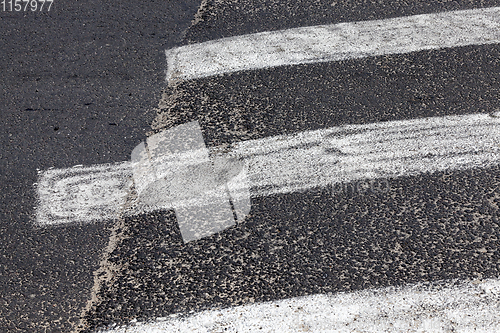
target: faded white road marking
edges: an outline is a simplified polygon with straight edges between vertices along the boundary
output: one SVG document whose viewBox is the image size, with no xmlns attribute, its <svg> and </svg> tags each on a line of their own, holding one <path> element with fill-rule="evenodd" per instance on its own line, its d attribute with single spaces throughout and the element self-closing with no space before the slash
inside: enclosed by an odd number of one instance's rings
<svg viewBox="0 0 500 333">
<path fill-rule="evenodd" d="M 237 36 L 174 48 L 166 51 L 168 65 L 166 81 L 186 80 L 239 71 L 298 64 L 333 61 L 391 54 L 407 53 L 416 51 L 484 44 L 500 43 L 500 7 L 455 11 L 370 21 L 364 21 L 307 27 Z"/>
<path fill-rule="evenodd" d="M 55 225 L 74 222 L 87 222 L 113 219 L 118 217 L 132 185 L 132 168 L 129 161 L 124 163 L 96 165 L 88 167 L 78 166 L 66 169 L 51 169 L 39 173 L 39 178 L 37 186 L 38 198 L 38 205 L 36 213 L 37 225 Z"/>
<path fill-rule="evenodd" d="M 500 118 L 485 114 L 439 117 L 387 122 L 362 125 L 350 125 L 236 143 L 223 150 L 217 147 L 210 149 L 210 155 L 233 159 L 244 165 L 248 183 L 231 182 L 231 196 L 236 199 L 245 197 L 249 185 L 251 197 L 256 197 L 298 191 L 340 183 L 414 175 L 421 173 L 495 166 L 500 164 Z M 130 161 L 119 164 L 51 170 L 41 173 L 38 184 L 39 204 L 37 210 L 37 225 L 44 226 L 75 222 L 88 222 L 116 218 L 120 212 L 120 208 L 130 190 L 133 166 Z M 207 202 L 201 197 L 190 199 L 172 199 L 174 207 L 186 207 L 214 203 L 211 196 Z M 126 214 L 137 214 L 170 207 L 151 206 L 138 202 Z M 179 161 L 166 159 L 156 170 L 160 175 L 173 167 L 179 168 Z"/>
<path fill-rule="evenodd" d="M 251 205 L 249 186 L 246 180 L 246 171 L 243 164 L 220 156 L 210 156 L 210 151 L 205 145 L 201 128 L 196 120 L 161 132 L 148 137 L 147 146 L 143 143 L 139 144 L 132 152 L 132 162 L 134 183 L 139 202 L 152 206 L 174 209 L 179 228 L 184 242 L 200 239 L 228 228 L 235 224 L 236 220 L 242 221 L 250 211 Z M 206 204 L 184 205 L 192 201 L 202 201 Z M 247 186 L 236 186 L 243 183 Z M 237 189 L 236 194 L 234 190 L 235 184 Z"/>
<path fill-rule="evenodd" d="M 207 332 L 344 332 L 484 332 L 500 332 L 500 280 L 492 279 L 479 282 L 464 282 L 429 285 L 418 284 L 397 288 L 388 288 L 362 291 L 353 293 L 323 294 L 241 306 L 224 309 L 208 310 L 182 318 L 159 318 L 154 322 L 133 324 L 103 331 L 109 333 Z"/>
</svg>

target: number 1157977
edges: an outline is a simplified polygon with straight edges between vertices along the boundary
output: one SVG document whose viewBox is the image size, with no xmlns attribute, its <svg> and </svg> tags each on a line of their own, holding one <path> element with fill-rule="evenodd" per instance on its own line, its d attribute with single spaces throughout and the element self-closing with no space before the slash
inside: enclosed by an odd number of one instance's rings
<svg viewBox="0 0 500 333">
<path fill-rule="evenodd" d="M 25 11 L 50 11 L 52 4 L 55 0 L 1 0 L 1 7 L 3 11 L 18 11 L 16 12 Z"/>
</svg>

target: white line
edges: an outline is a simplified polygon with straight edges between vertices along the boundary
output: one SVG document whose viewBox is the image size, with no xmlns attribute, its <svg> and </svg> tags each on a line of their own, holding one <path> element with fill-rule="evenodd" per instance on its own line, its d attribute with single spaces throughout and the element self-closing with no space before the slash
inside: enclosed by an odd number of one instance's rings
<svg viewBox="0 0 500 333">
<path fill-rule="evenodd" d="M 78 166 L 66 169 L 50 169 L 40 174 L 37 185 L 38 201 L 36 216 L 37 224 L 42 226 L 55 225 L 78 222 L 87 222 L 113 219 L 118 217 L 132 185 L 132 168 L 129 162 L 124 163 L 96 165 L 88 167 Z"/>
<path fill-rule="evenodd" d="M 354 182 L 363 180 L 415 175 L 421 173 L 495 166 L 500 164 L 500 118 L 484 114 L 440 117 L 387 122 L 363 125 L 351 125 L 235 143 L 223 156 L 238 159 L 244 166 L 248 183 L 238 188 L 238 182 L 232 184 L 232 196 L 237 200 L 239 191 L 245 196 L 248 186 L 252 197 L 306 190 L 311 188 L 328 186 L 333 184 Z M 44 171 L 40 176 L 38 184 L 39 205 L 37 209 L 37 225 L 44 226 L 75 222 L 88 222 L 116 218 L 130 190 L 132 179 L 132 165 L 130 161 L 118 164 Z M 172 198 L 175 207 L 186 207 L 206 204 L 201 201 Z M 137 214 L 155 210 L 162 207 L 152 207 L 137 203 L 125 214 Z M 169 162 L 179 167 L 178 162 L 167 158 L 165 163 L 157 167 L 169 170 Z M 217 147 L 210 150 L 211 156 L 221 156 L 221 150 Z"/>
<path fill-rule="evenodd" d="M 359 292 L 328 295 L 322 294 L 241 306 L 224 309 L 207 310 L 184 318 L 158 318 L 156 322 L 132 324 L 128 326 L 111 329 L 105 332 L 112 333 L 209 332 L 335 332 L 484 332 L 500 332 L 500 280 L 492 279 L 480 282 L 450 283 L 443 285 L 412 285 L 401 288 L 387 288 L 376 290 L 366 290 Z"/>
<path fill-rule="evenodd" d="M 500 163 L 500 119 L 484 114 L 441 117 L 386 122 L 363 125 L 352 125 L 299 133 L 295 135 L 280 136 L 238 143 L 228 155 L 246 159 L 248 164 L 247 175 L 251 184 L 253 197 L 306 190 L 313 187 L 324 187 L 331 184 L 368 179 L 408 176 L 429 172 L 448 170 L 462 170 L 477 167 L 487 167 Z"/>
<path fill-rule="evenodd" d="M 370 21 L 364 21 L 307 27 L 237 36 L 174 48 L 166 51 L 168 64 L 167 81 L 172 82 L 179 79 L 186 80 L 239 71 L 298 64 L 333 61 L 391 54 L 405 53 L 426 50 L 485 44 L 500 43 L 500 7 L 455 11 Z"/>
</svg>

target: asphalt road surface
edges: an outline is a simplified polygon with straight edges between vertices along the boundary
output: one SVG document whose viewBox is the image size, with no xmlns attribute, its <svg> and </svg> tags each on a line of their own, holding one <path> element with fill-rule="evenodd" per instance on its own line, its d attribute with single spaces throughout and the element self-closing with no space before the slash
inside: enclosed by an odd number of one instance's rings
<svg viewBox="0 0 500 333">
<path fill-rule="evenodd" d="M 450 285 L 493 283 L 500 277 L 500 206 L 499 127 L 495 123 L 500 111 L 500 49 L 497 35 L 478 34 L 483 42 L 464 42 L 477 31 L 467 26 L 459 35 L 460 46 L 423 46 L 402 51 L 370 50 L 370 41 L 378 38 L 362 23 L 333 27 L 345 36 L 369 36 L 358 53 L 343 48 L 341 58 L 301 61 L 315 56 L 306 38 L 307 52 L 297 52 L 302 43 L 293 43 L 294 63 L 265 66 L 263 46 L 252 60 L 234 62 L 246 69 L 229 70 L 221 44 L 215 44 L 218 58 L 196 51 L 192 55 L 214 60 L 214 72 L 183 78 L 183 74 L 198 66 L 202 72 L 213 68 L 190 59 L 186 50 L 223 38 L 288 29 L 378 20 L 375 26 L 382 27 L 391 19 L 500 6 L 500 1 L 334 1 L 261 1 L 195 2 L 102 3 L 54 4 L 50 13 L 1 13 L 2 124 L 1 179 L 1 280 L 0 330 L 8 332 L 92 332 L 151 321 L 166 322 L 198 313 L 317 295 L 362 295 L 362 291 L 422 284 L 421 294 L 445 284 L 439 295 L 455 295 Z M 192 121 L 198 121 L 208 150 L 223 147 L 239 153 L 241 147 L 262 147 L 264 141 L 289 142 L 294 136 L 329 129 L 329 138 L 341 148 L 321 148 L 343 165 L 349 154 L 360 153 L 353 163 L 358 167 L 343 180 L 326 186 L 315 183 L 301 190 L 273 191 L 264 186 L 251 199 L 251 211 L 233 226 L 200 239 L 184 243 L 176 210 L 166 209 L 120 214 L 117 218 L 50 226 L 37 224 L 37 183 L 46 170 L 129 161 L 133 149 L 148 137 Z M 289 176 L 315 152 L 314 143 L 301 142 L 266 159 L 258 174 L 267 182 L 277 181 L 268 164 L 274 161 Z M 418 325 L 406 331 L 473 331 L 450 320 L 433 322 L 433 328 Z M 467 118 L 491 122 L 487 149 L 479 148 L 478 137 Z M 178 47 L 179 62 L 168 62 L 169 70 L 186 61 L 167 82 L 165 50 Z M 381 170 L 359 167 L 365 158 L 369 159 L 381 149 L 400 149 L 376 156 Z M 498 310 L 500 294 L 496 286 L 483 303 Z M 450 149 L 446 156 L 424 151 L 427 136 L 433 136 L 433 149 Z M 361 296 L 356 306 L 378 302 L 376 296 Z M 488 332 L 487 319 L 473 317 L 479 329 Z M 397 158 L 406 162 L 401 171 L 389 173 Z M 360 178 L 375 181 L 376 187 L 360 188 Z M 419 155 L 403 158 L 396 152 L 416 150 Z M 246 48 L 234 48 L 229 59 L 236 59 Z M 301 326 L 302 331 L 316 331 L 313 321 Z M 421 24 L 439 25 L 435 15 Z M 421 137 L 405 136 L 418 126 Z M 422 129 L 421 120 L 430 119 L 432 126 Z M 387 124 L 388 131 L 377 132 L 379 123 Z M 440 43 L 455 36 L 443 33 Z M 295 183 L 304 181 L 300 168 Z M 207 323 L 201 331 L 217 330 Z M 237 331 L 229 320 L 224 328 Z M 459 150 L 471 143 L 472 151 Z M 135 200 L 131 189 L 126 201 Z M 344 324 L 343 332 L 356 331 Z M 450 26 L 460 24 L 446 17 Z M 379 316 L 391 317 L 389 309 Z M 405 25 L 397 23 L 391 33 Z M 408 38 L 408 46 L 419 38 Z M 394 326 L 387 331 L 404 331 Z M 453 120 L 459 124 L 447 130 Z"/>
<path fill-rule="evenodd" d="M 88 301 L 93 283 L 93 272 L 98 268 L 99 258 L 109 239 L 109 222 L 47 229 L 35 228 L 33 217 L 37 196 L 35 184 L 38 179 L 37 169 L 62 168 L 80 164 L 109 163 L 129 159 L 131 151 L 146 135 L 154 118 L 164 83 L 165 58 L 163 51 L 176 45 L 183 30 L 188 27 L 199 6 L 198 1 L 150 1 L 143 3 L 128 1 L 109 3 L 101 1 L 54 1 L 50 12 L 0 12 L 0 120 L 1 124 L 0 213 L 0 332 L 69 332 L 78 324 L 81 311 Z"/>
</svg>

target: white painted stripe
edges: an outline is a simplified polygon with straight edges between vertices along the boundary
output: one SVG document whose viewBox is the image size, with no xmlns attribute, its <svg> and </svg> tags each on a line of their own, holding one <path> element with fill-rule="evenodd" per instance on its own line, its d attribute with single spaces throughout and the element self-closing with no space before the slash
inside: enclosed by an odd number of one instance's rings
<svg viewBox="0 0 500 333">
<path fill-rule="evenodd" d="M 412 285 L 401 288 L 389 288 L 348 293 L 330 294 L 322 294 L 241 306 L 231 308 L 208 310 L 182 318 L 158 318 L 156 322 L 132 324 L 126 327 L 120 327 L 104 331 L 108 333 L 213 332 L 349 332 L 481 332 L 500 332 L 500 280 L 492 279 L 483 281 L 452 283 L 429 285 Z"/>
<path fill-rule="evenodd" d="M 495 166 L 500 164 L 500 118 L 485 114 L 466 115 L 428 118 L 360 125 L 350 125 L 235 143 L 229 150 L 225 148 L 224 157 L 238 159 L 244 166 L 248 183 L 237 188 L 239 183 L 233 181 L 231 188 L 233 198 L 248 195 L 246 190 L 248 185 L 252 197 L 299 191 L 341 183 L 353 182 L 369 179 L 381 179 L 448 170 L 462 170 L 479 167 Z M 120 164 L 46 171 L 41 175 L 38 186 L 40 202 L 37 214 L 38 225 L 52 225 L 77 221 L 86 222 L 117 217 L 130 187 L 132 168 L 131 161 Z M 208 196 L 207 202 L 202 198 L 173 200 L 174 207 L 186 207 L 213 203 L 213 198 Z M 161 208 L 137 203 L 125 214 L 136 214 Z M 179 169 L 178 162 L 166 157 L 164 164 L 157 166 L 157 173 L 166 172 L 173 165 Z M 213 156 L 222 155 L 221 149 L 215 147 L 209 152 Z"/>
<path fill-rule="evenodd" d="M 462 170 L 476 167 L 496 165 L 500 162 L 500 119 L 483 114 L 441 117 L 386 122 L 362 125 L 349 125 L 299 133 L 294 135 L 280 136 L 237 143 L 228 156 L 233 156 L 247 161 L 247 176 L 251 182 L 252 196 L 261 196 L 305 190 L 314 187 L 322 187 L 341 182 L 351 182 L 362 179 L 384 178 L 415 175 L 421 173 L 448 170 Z"/>
<path fill-rule="evenodd" d="M 124 163 L 96 165 L 88 167 L 78 166 L 66 169 L 51 169 L 40 173 L 37 185 L 38 199 L 38 204 L 36 212 L 36 220 L 38 225 L 44 226 L 78 222 L 87 222 L 113 219 L 118 217 L 132 185 L 132 168 L 129 161 Z"/>
<path fill-rule="evenodd" d="M 186 80 L 239 71 L 298 64 L 333 61 L 391 54 L 407 53 L 416 51 L 484 44 L 500 43 L 500 7 L 455 11 L 370 21 L 364 21 L 307 27 L 237 36 L 174 48 L 166 51 L 168 64 L 167 81 Z"/>
</svg>

